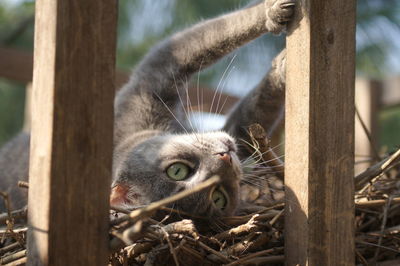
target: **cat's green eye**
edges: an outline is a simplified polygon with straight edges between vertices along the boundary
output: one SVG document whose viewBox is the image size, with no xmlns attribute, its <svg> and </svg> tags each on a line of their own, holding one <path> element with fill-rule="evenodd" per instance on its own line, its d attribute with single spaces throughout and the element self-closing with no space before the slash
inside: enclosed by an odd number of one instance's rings
<svg viewBox="0 0 400 266">
<path fill-rule="evenodd" d="M 212 200 L 216 207 L 221 210 L 224 210 L 227 204 L 227 199 L 225 195 L 221 190 L 217 189 L 215 189 L 212 194 Z"/>
<path fill-rule="evenodd" d="M 170 178 L 174 180 L 179 181 L 186 179 L 189 176 L 190 168 L 186 165 L 182 163 L 175 163 L 171 165 L 170 165 L 167 170 L 167 174 Z"/>
</svg>

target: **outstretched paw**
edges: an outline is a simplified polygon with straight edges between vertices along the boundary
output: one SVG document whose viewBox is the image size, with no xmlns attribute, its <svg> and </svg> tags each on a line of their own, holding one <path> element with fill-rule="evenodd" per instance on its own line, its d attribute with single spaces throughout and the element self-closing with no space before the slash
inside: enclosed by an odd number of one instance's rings
<svg viewBox="0 0 400 266">
<path fill-rule="evenodd" d="M 266 16 L 266 27 L 268 31 L 277 34 L 281 32 L 285 29 L 286 25 L 292 18 L 294 13 L 294 9 L 297 1 L 295 0 L 265 0 Z"/>
</svg>

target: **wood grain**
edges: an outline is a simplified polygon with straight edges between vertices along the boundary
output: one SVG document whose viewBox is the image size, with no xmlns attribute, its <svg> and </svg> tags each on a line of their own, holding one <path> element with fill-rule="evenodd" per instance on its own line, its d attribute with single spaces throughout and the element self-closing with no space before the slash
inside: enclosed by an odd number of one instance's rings
<svg viewBox="0 0 400 266">
<path fill-rule="evenodd" d="M 285 229 L 285 251 L 286 265 L 354 265 L 354 187 L 353 183 L 354 151 L 354 99 L 355 53 L 355 0 L 349 0 L 300 0 L 297 7 L 295 20 L 289 28 L 287 40 L 287 67 L 285 165 L 286 198 Z"/>
<path fill-rule="evenodd" d="M 77 0 L 66 1 L 56 0 L 37 0 L 36 4 L 35 47 L 34 55 L 32 136 L 31 145 L 29 204 L 28 265 L 106 265 L 108 257 L 108 222 L 109 194 L 112 160 L 113 108 L 115 80 L 115 62 L 117 1 Z"/>
</svg>

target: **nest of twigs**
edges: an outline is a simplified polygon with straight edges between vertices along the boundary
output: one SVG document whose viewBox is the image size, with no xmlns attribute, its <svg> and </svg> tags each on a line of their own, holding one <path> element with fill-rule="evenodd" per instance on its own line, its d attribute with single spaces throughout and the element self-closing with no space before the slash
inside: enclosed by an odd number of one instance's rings
<svg viewBox="0 0 400 266">
<path fill-rule="evenodd" d="M 128 212 L 116 209 L 110 210 L 110 265 L 284 265 L 284 226 L 283 222 L 284 210 L 284 193 L 281 179 L 282 175 L 277 176 L 270 175 L 257 180 L 257 186 L 243 185 L 243 203 L 236 217 L 225 217 L 211 223 L 198 217 L 192 217 L 184 213 L 179 213 L 165 206 L 187 195 L 216 184 L 219 178 L 214 177 L 190 191 L 184 191 L 161 201 L 153 203 L 143 208 Z M 400 160 L 400 149 L 380 161 L 355 178 L 356 194 L 355 192 L 356 265 L 400 265 L 400 173 L 398 165 Z M 26 209 L 0 214 L 0 221 L 2 228 L 0 232 L 0 247 L 1 265 L 23 265 L 26 261 Z M 270 148 L 259 142 L 258 148 L 263 150 Z"/>
</svg>

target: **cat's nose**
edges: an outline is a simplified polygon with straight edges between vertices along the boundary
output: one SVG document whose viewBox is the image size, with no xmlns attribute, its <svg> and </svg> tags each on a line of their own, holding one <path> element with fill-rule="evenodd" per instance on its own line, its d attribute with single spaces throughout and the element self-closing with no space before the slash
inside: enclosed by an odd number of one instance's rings
<svg viewBox="0 0 400 266">
<path fill-rule="evenodd" d="M 229 164 L 230 164 L 232 163 L 232 159 L 230 153 L 228 152 L 221 152 L 223 153 L 218 153 L 219 159 L 220 159 L 225 162 Z"/>
</svg>

